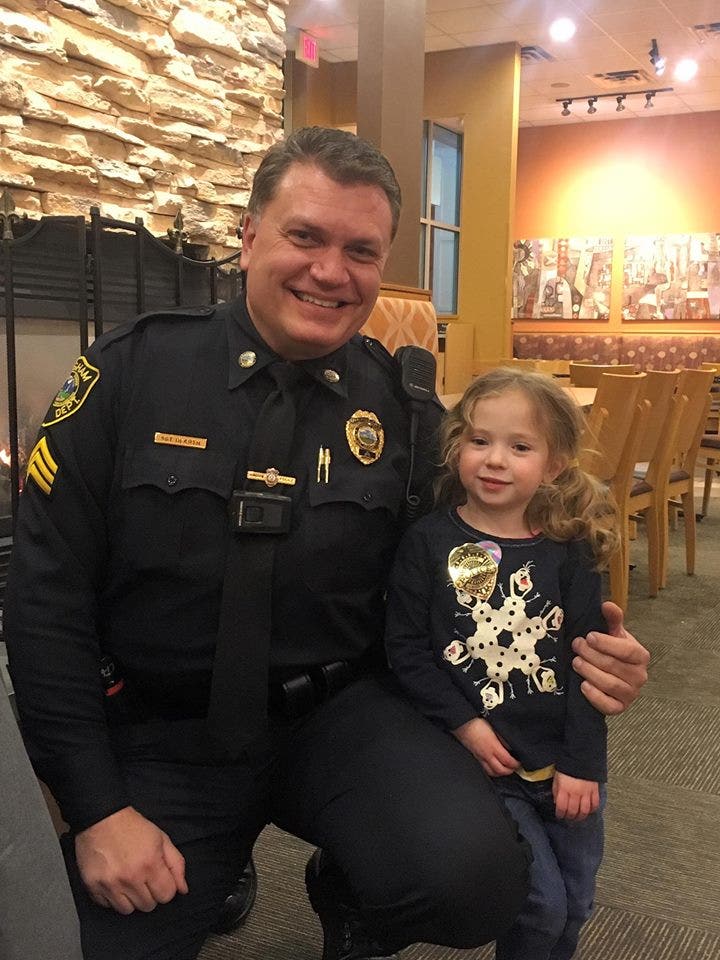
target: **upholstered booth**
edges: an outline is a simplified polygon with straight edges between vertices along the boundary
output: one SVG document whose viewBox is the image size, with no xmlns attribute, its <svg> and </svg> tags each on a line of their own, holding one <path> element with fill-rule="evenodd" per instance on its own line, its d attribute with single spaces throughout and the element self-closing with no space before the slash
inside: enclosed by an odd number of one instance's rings
<svg viewBox="0 0 720 960">
<path fill-rule="evenodd" d="M 708 334 L 624 333 L 620 334 L 598 333 L 527 332 L 514 334 L 513 341 L 514 356 L 521 358 L 543 358 L 548 359 L 583 360 L 598 364 L 634 364 L 639 371 L 652 370 L 668 370 L 699 367 L 703 362 L 720 360 L 720 337 Z"/>
<path fill-rule="evenodd" d="M 437 319 L 433 305 L 429 298 L 429 292 L 395 287 L 384 287 L 371 314 L 361 332 L 378 339 L 392 355 L 400 346 L 411 345 L 420 346 L 432 352 L 438 362 L 439 355 Z M 441 382 L 441 371 L 438 365 L 437 385 L 439 391 Z"/>
</svg>

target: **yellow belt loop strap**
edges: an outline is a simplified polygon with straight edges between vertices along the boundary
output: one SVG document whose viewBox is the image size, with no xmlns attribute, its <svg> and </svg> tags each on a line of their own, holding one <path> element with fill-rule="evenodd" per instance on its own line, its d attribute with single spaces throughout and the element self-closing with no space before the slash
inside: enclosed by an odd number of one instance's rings
<svg viewBox="0 0 720 960">
<path fill-rule="evenodd" d="M 515 772 L 518 776 L 527 781 L 534 782 L 541 782 L 552 778 L 556 772 L 554 763 L 538 770 L 528 771 L 521 767 L 517 768 Z"/>
</svg>

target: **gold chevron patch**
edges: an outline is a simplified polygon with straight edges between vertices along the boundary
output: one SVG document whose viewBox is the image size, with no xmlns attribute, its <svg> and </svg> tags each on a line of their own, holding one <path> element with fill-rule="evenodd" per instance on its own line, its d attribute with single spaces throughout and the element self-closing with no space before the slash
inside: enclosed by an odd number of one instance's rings
<svg viewBox="0 0 720 960">
<path fill-rule="evenodd" d="M 53 483 L 58 470 L 58 465 L 50 452 L 47 440 L 43 435 L 34 447 L 29 458 L 27 472 L 27 480 L 32 479 L 43 492 L 49 496 L 52 490 Z"/>
</svg>

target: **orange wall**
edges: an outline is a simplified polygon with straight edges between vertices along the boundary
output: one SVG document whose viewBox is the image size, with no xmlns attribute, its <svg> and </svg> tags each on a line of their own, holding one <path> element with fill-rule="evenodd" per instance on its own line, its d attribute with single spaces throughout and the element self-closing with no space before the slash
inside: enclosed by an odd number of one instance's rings
<svg viewBox="0 0 720 960">
<path fill-rule="evenodd" d="M 620 329 L 624 237 L 629 234 L 649 234 L 720 231 L 720 177 L 715 144 L 720 141 L 720 112 L 573 124 L 520 129 L 514 238 L 603 235 L 614 237 L 613 280 L 610 324 L 573 323 L 572 330 Z M 534 321 L 515 321 L 514 330 L 568 330 L 568 324 Z M 675 324 L 677 330 L 718 330 L 718 322 Z M 657 327 L 626 323 L 621 326 L 625 331 L 661 329 L 670 333 L 669 326 Z"/>
</svg>

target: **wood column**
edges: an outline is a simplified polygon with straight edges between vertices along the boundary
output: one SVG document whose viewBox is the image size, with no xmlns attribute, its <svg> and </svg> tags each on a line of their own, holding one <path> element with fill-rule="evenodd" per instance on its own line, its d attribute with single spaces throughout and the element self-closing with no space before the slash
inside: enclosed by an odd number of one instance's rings
<svg viewBox="0 0 720 960">
<path fill-rule="evenodd" d="M 385 272 L 385 281 L 412 286 L 419 284 L 419 253 L 421 202 L 421 166 L 424 72 L 425 0 L 363 0 L 359 5 L 358 49 L 357 133 L 376 144 L 389 159 L 397 175 L 403 193 L 403 211 L 398 231 Z"/>
</svg>

